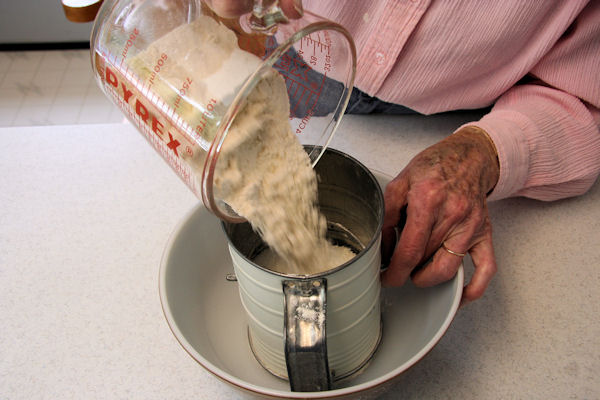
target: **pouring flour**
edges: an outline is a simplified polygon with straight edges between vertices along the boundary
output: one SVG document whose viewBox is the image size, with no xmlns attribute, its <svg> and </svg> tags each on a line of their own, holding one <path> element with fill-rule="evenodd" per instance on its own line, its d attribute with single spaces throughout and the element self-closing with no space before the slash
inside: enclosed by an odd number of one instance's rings
<svg viewBox="0 0 600 400">
<path fill-rule="evenodd" d="M 332 245 L 326 238 L 327 224 L 317 205 L 317 177 L 311 166 L 310 158 L 291 129 L 289 121 L 290 107 L 285 81 L 275 70 L 270 70 L 256 85 L 245 101 L 229 129 L 217 162 L 213 181 L 215 194 L 223 200 L 238 214 L 247 219 L 273 252 L 261 256 L 263 266 L 283 273 L 308 275 L 327 270 L 342 264 L 353 257 L 354 253 L 349 248 Z M 206 104 L 210 98 L 217 98 L 216 104 L 229 103 L 240 82 L 235 81 L 235 76 L 245 76 L 236 69 L 256 70 L 263 60 L 238 48 L 236 34 L 209 17 L 202 16 L 191 23 L 182 25 L 158 39 L 135 57 L 131 65 L 148 64 L 167 49 L 181 49 L 185 53 L 171 55 L 161 70 L 162 79 L 170 82 L 187 77 L 190 81 L 205 83 L 191 85 L 187 94 L 190 99 Z M 190 43 L 183 48 L 177 43 Z M 197 115 L 187 119 L 198 119 Z"/>
</svg>

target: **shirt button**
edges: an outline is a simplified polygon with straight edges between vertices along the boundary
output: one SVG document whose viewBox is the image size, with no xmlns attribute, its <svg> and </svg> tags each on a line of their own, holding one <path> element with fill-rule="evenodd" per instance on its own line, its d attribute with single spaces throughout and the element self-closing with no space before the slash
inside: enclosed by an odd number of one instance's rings
<svg viewBox="0 0 600 400">
<path fill-rule="evenodd" d="M 386 57 L 384 53 L 380 52 L 376 52 L 375 55 L 375 61 L 377 65 L 382 65 L 385 61 Z"/>
</svg>

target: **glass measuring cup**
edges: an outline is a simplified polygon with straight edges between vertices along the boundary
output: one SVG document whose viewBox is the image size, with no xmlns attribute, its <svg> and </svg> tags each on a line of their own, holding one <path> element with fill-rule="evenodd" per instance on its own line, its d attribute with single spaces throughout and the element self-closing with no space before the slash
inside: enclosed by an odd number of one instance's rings
<svg viewBox="0 0 600 400">
<path fill-rule="evenodd" d="M 103 91 L 124 113 L 194 193 L 203 200 L 205 206 L 221 219 L 234 222 L 243 220 L 215 193 L 214 185 L 217 162 L 230 128 L 256 86 L 275 71 L 283 77 L 289 101 L 289 124 L 301 143 L 316 145 L 309 155 L 314 166 L 329 143 L 344 113 L 353 85 L 356 66 L 356 52 L 350 34 L 342 27 L 308 12 L 298 20 L 287 20 L 276 1 L 256 0 L 253 12 L 234 20 L 221 19 L 199 0 L 106 0 L 100 9 L 93 29 L 91 42 L 92 62 L 96 78 Z"/>
</svg>

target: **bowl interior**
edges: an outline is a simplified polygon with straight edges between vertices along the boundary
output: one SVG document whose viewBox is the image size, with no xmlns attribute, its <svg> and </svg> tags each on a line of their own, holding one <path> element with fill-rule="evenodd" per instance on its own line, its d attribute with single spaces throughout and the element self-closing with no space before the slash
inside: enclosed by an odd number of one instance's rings
<svg viewBox="0 0 600 400">
<path fill-rule="evenodd" d="M 462 268 L 453 280 L 432 288 L 418 289 L 409 283 L 401 288 L 383 289 L 382 304 L 383 335 L 381 344 L 368 367 L 358 376 L 338 383 L 335 390 L 311 394 L 290 392 L 288 383 L 269 374 L 256 361 L 249 347 L 243 309 L 239 299 L 237 283 L 226 280 L 226 275 L 233 272 L 225 236 L 221 229 L 219 220 L 199 205 L 188 214 L 173 234 L 165 250 L 160 271 L 160 294 L 163 310 L 168 323 L 178 341 L 191 356 L 208 370 L 236 387 L 265 395 L 285 397 L 318 397 L 344 395 L 374 388 L 398 375 L 421 359 L 438 341 L 447 329 L 455 314 L 460 300 L 464 278 Z M 389 179 L 381 174 L 376 174 L 382 187 Z"/>
</svg>

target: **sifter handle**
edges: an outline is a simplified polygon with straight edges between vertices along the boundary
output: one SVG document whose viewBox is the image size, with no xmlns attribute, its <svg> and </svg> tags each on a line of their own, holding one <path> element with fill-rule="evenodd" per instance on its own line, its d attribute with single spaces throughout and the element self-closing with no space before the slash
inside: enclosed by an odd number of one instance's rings
<svg viewBox="0 0 600 400">
<path fill-rule="evenodd" d="M 331 378 L 327 356 L 326 331 L 326 278 L 304 280 L 289 280 L 283 281 L 284 303 L 284 327 L 285 355 L 289 381 L 291 390 L 297 392 L 322 391 L 331 389 Z"/>
</svg>

